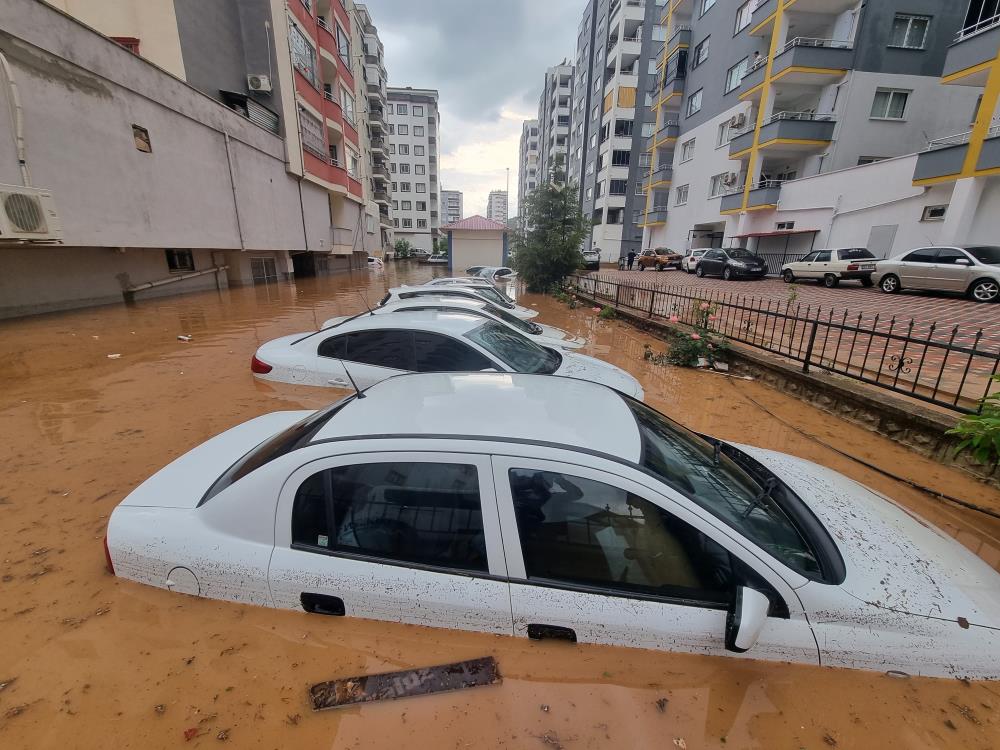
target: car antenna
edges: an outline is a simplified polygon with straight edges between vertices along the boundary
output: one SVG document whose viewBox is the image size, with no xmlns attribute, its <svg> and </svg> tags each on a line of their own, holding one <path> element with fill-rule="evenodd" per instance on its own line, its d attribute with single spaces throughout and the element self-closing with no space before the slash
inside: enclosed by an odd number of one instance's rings
<svg viewBox="0 0 1000 750">
<path fill-rule="evenodd" d="M 374 313 L 364 294 L 359 291 L 359 295 L 364 303 L 368 311 L 372 316 Z"/>
<path fill-rule="evenodd" d="M 359 389 L 354 380 L 347 367 L 346 362 L 342 359 L 337 359 L 342 365 L 349 380 L 356 393 L 357 399 L 362 399 L 366 398 L 365 394 Z"/>
</svg>

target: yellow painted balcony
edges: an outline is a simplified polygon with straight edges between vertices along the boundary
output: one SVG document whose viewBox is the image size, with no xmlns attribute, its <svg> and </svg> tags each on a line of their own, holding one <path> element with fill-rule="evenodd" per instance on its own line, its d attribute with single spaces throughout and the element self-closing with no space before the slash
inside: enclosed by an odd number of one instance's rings
<svg viewBox="0 0 1000 750">
<path fill-rule="evenodd" d="M 990 70 L 1000 48 L 1000 14 L 980 20 L 959 32 L 955 41 L 948 49 L 942 76 L 942 83 L 979 87 L 985 86 Z"/>
</svg>

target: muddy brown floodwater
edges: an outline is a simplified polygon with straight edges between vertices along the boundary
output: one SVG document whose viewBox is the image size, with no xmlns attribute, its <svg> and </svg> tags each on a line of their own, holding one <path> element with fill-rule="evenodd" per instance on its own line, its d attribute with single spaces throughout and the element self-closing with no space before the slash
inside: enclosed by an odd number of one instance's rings
<svg viewBox="0 0 1000 750">
<path fill-rule="evenodd" d="M 334 619 L 187 597 L 114 578 L 104 570 L 102 540 L 108 513 L 134 486 L 183 452 L 236 423 L 273 410 L 321 407 L 339 395 L 336 391 L 258 384 L 247 365 L 256 346 L 274 337 L 314 327 L 329 317 L 362 309 L 361 293 L 375 304 L 387 285 L 427 278 L 429 270 L 417 266 L 215 293 L 197 294 L 0 323 L 0 561 L 0 748 L 214 747 L 226 742 L 240 748 L 765 748 L 994 748 L 1000 746 L 1000 684 L 892 677 L 881 674 L 593 646 L 546 643 L 401 625 Z M 589 352 L 627 368 L 643 381 L 650 404 L 700 431 L 791 453 L 825 464 L 891 495 L 948 530 L 996 567 L 1000 567 L 1000 523 L 941 503 L 840 456 L 780 421 L 923 484 L 998 509 L 1000 498 L 981 484 L 753 382 L 644 363 L 642 344 L 661 345 L 618 322 L 601 322 L 590 309 L 569 310 L 550 299 L 525 296 L 521 302 L 539 307 L 542 320 L 589 337 Z M 343 677 L 494 655 L 503 677 L 502 685 L 317 713 L 307 707 L 310 684 Z"/>
</svg>

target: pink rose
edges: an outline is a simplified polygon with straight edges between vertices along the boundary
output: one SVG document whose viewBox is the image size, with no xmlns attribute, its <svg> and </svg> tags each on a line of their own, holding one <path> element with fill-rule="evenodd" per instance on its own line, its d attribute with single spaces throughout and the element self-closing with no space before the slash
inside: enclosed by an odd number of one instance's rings
<svg viewBox="0 0 1000 750">
<path fill-rule="evenodd" d="M 709 321 L 714 321 L 718 318 L 714 315 L 709 315 L 708 318 Z"/>
<path fill-rule="evenodd" d="M 596 313 L 600 313 L 601 312 L 601 308 L 597 307 L 595 307 L 591 309 Z"/>
<path fill-rule="evenodd" d="M 697 341 L 701 339 L 700 335 L 696 334 L 692 334 L 691 337 L 691 339 Z"/>
<path fill-rule="evenodd" d="M 701 303 L 700 308 L 703 311 L 708 310 L 710 306 L 708 302 L 705 302 Z"/>
<path fill-rule="evenodd" d="M 675 323 L 679 322 L 679 317 L 675 315 L 671 315 L 668 322 Z"/>
</svg>

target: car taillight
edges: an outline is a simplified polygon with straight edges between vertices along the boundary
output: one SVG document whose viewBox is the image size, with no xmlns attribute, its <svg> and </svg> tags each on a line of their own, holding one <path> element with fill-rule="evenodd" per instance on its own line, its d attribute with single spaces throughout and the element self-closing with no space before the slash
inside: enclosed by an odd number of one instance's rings
<svg viewBox="0 0 1000 750">
<path fill-rule="evenodd" d="M 115 571 L 108 544 L 107 534 L 106 533 L 103 544 L 105 555 L 106 562 L 106 566 L 109 573 L 115 576 Z"/>
<path fill-rule="evenodd" d="M 262 361 L 255 356 L 253 356 L 251 362 L 251 372 L 258 374 L 267 374 L 273 369 L 272 366 Z"/>
<path fill-rule="evenodd" d="M 847 269 L 850 271 L 854 271 L 859 270 L 859 265 L 854 263 L 848 265 Z"/>
</svg>

